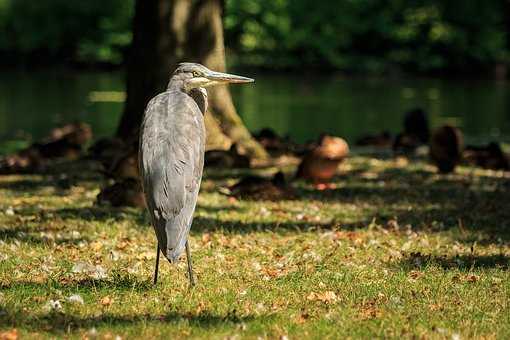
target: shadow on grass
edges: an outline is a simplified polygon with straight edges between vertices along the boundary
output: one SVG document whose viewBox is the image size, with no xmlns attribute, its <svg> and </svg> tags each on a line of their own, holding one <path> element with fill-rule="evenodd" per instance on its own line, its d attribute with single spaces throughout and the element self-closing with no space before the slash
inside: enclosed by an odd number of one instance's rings
<svg viewBox="0 0 510 340">
<path fill-rule="evenodd" d="M 0 240 L 4 241 L 17 240 L 21 242 L 33 244 L 73 244 L 77 245 L 83 241 L 89 241 L 90 237 L 71 237 L 73 236 L 64 234 L 59 236 L 50 238 L 44 235 L 44 232 L 49 231 L 55 231 L 50 227 L 46 226 L 38 227 L 36 229 L 25 226 L 16 226 L 14 227 L 0 227 Z"/>
<path fill-rule="evenodd" d="M 506 204 L 510 200 L 509 179 L 502 177 L 486 177 L 472 178 L 467 175 L 440 175 L 422 170 L 396 169 L 388 169 L 379 173 L 374 177 L 365 178 L 361 176 L 352 178 L 350 174 L 346 176 L 344 181 L 338 180 L 341 185 L 339 188 L 319 191 L 308 185 L 304 185 L 299 188 L 301 198 L 306 199 L 336 203 L 346 203 L 356 205 L 362 204 L 373 208 L 367 208 L 365 215 L 371 214 L 374 209 L 373 215 L 379 223 L 389 219 L 397 219 L 401 225 L 411 224 L 414 229 L 424 228 L 428 231 L 438 231 L 458 227 L 460 220 L 464 229 L 474 232 L 484 234 L 493 241 L 499 238 L 510 241 L 510 211 Z"/>
<path fill-rule="evenodd" d="M 409 166 L 405 168 L 389 168 L 368 176 L 362 174 L 372 169 L 366 164 L 354 169 L 334 180 L 340 186 L 336 189 L 320 191 L 302 182 L 293 183 L 300 199 L 296 204 L 307 204 L 311 201 L 347 204 L 358 206 L 363 205 L 356 217 L 342 218 L 348 214 L 339 213 L 329 222 L 309 222 L 293 219 L 282 222 L 261 222 L 246 220 L 223 220 L 219 217 L 196 217 L 193 224 L 192 233 L 220 230 L 242 233 L 264 230 L 283 231 L 306 231 L 318 227 L 326 229 L 339 226 L 344 229 L 353 229 L 366 227 L 375 218 L 377 222 L 383 224 L 391 219 L 397 219 L 400 225 L 410 224 L 415 229 L 422 228 L 431 232 L 457 228 L 461 219 L 464 228 L 472 234 L 482 235 L 484 239 L 492 243 L 499 239 L 510 240 L 510 211 L 506 204 L 510 200 L 509 179 L 502 177 L 472 177 L 468 175 L 439 175 L 433 172 Z M 109 221 L 118 222 L 130 220 L 137 226 L 145 228 L 150 225 L 142 209 L 89 206 L 45 210 L 41 212 L 39 208 L 33 207 L 23 209 L 18 213 L 23 217 L 39 213 L 36 221 L 42 225 L 49 224 L 56 218 L 64 220 L 81 220 L 93 222 L 102 222 Z M 233 178 L 241 174 L 253 173 L 249 169 L 236 172 L 225 171 L 210 171 L 204 178 L 215 179 Z M 19 232 L 32 233 L 40 230 L 0 230 L 0 238 L 16 238 Z M 212 213 L 238 208 L 214 206 L 202 206 L 197 209 Z M 31 242 L 40 242 L 37 235 L 31 234 L 25 238 Z M 21 182 L 21 187 L 30 186 L 29 179 L 28 182 Z M 460 242 L 470 242 L 469 237 L 463 241 L 459 235 Z M 247 208 L 246 214 L 251 213 Z"/>
<path fill-rule="evenodd" d="M 80 219 L 88 221 L 101 221 L 112 220 L 116 221 L 129 220 L 133 220 L 140 224 L 144 222 L 144 210 L 133 208 L 120 208 L 92 205 L 94 206 L 79 208 L 64 208 L 51 211 L 55 216 L 64 219 Z"/>
<path fill-rule="evenodd" d="M 19 328 L 39 332 L 43 331 L 58 334 L 71 331 L 86 330 L 91 328 L 112 327 L 145 326 L 149 323 L 157 324 L 186 322 L 191 326 L 195 326 L 203 328 L 210 328 L 224 325 L 229 323 L 233 324 L 253 321 L 257 319 L 269 319 L 271 316 L 239 315 L 235 309 L 223 315 L 204 311 L 197 314 L 193 312 L 180 313 L 175 311 L 162 314 L 132 313 L 125 315 L 116 315 L 108 313 L 92 316 L 77 316 L 70 313 L 52 312 L 41 314 L 37 311 L 15 307 L 0 307 L 0 328 Z M 35 297 L 39 292 L 58 291 L 66 294 L 71 292 L 75 293 L 94 292 L 98 290 L 121 291 L 136 291 L 142 294 L 154 288 L 150 278 L 142 281 L 122 274 L 115 275 L 109 280 L 96 280 L 92 279 L 72 280 L 68 282 L 50 281 L 43 283 L 24 281 L 0 285 L 0 290 L 5 292 L 16 291 L 31 292 Z"/>
<path fill-rule="evenodd" d="M 429 255 L 416 252 L 405 255 L 403 259 L 399 263 L 400 266 L 407 270 L 420 269 L 424 269 L 430 266 L 438 266 L 444 269 L 458 269 L 462 270 L 494 268 L 507 269 L 510 267 L 510 257 L 504 254 L 490 255 L 468 255 L 446 256 Z"/>
<path fill-rule="evenodd" d="M 154 288 L 151 276 L 146 280 L 140 280 L 129 276 L 113 273 L 109 279 L 105 280 L 101 280 L 89 278 L 79 279 L 70 279 L 67 281 L 60 281 L 48 280 L 47 282 L 17 281 L 6 284 L 0 284 L 0 289 L 5 291 L 10 290 L 35 291 L 48 291 L 48 289 L 55 289 L 63 291 L 94 291 L 98 289 L 125 291 L 133 291 L 143 292 Z"/>
<path fill-rule="evenodd" d="M 88 161 L 72 161 L 60 160 L 50 162 L 45 171 L 26 174 L 14 174 L 5 176 L 18 176 L 10 180 L 4 181 L 0 181 L 0 189 L 11 190 L 13 191 L 35 193 L 43 188 L 49 187 L 53 187 L 58 195 L 65 195 L 72 186 L 83 185 L 83 184 L 92 185 L 99 183 L 102 178 L 97 170 L 98 166 L 94 162 Z"/>
<path fill-rule="evenodd" d="M 56 209 L 45 209 L 30 207 L 17 210 L 16 214 L 21 217 L 30 217 L 32 220 L 34 216 L 36 221 L 42 223 L 50 223 L 55 221 L 55 219 L 66 220 L 81 220 L 93 222 L 102 222 L 110 220 L 117 222 L 128 220 L 134 221 L 139 224 L 145 224 L 145 210 L 128 207 L 120 208 L 107 206 L 91 205 L 92 206 L 80 207 L 76 207 Z"/>
<path fill-rule="evenodd" d="M 87 330 L 93 327 L 98 328 L 106 327 L 141 326 L 146 327 L 148 323 L 153 323 L 157 325 L 185 322 L 189 325 L 207 329 L 219 326 L 223 327 L 227 324 L 235 324 L 243 322 L 249 322 L 262 319 L 270 319 L 272 316 L 238 315 L 235 311 L 222 315 L 204 311 L 198 314 L 171 312 L 164 314 L 139 314 L 117 315 L 107 313 L 96 316 L 84 317 L 54 312 L 44 315 L 30 315 L 20 310 L 10 311 L 6 310 L 4 315 L 0 316 L 0 327 L 14 327 L 26 329 L 39 332 L 43 331 L 58 334 L 71 331 Z"/>
</svg>

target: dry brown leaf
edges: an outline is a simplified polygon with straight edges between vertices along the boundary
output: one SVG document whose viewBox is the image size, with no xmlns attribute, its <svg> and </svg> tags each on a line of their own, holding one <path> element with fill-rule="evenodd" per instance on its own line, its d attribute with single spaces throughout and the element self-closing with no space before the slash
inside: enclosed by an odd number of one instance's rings
<svg viewBox="0 0 510 340">
<path fill-rule="evenodd" d="M 113 299 L 108 296 L 106 296 L 102 298 L 100 302 L 101 304 L 101 305 L 105 306 L 109 306 L 113 303 Z"/>
<path fill-rule="evenodd" d="M 0 340 L 17 340 L 18 338 L 18 332 L 16 328 L 3 332 L 0 332 Z"/>
<path fill-rule="evenodd" d="M 366 320 L 380 317 L 381 316 L 381 312 L 376 307 L 372 306 L 368 306 L 361 309 L 359 316 L 362 320 Z"/>
<path fill-rule="evenodd" d="M 104 245 L 100 242 L 96 241 L 97 242 L 92 242 L 90 245 L 91 249 L 95 251 L 100 251 L 103 246 Z"/>
<path fill-rule="evenodd" d="M 325 292 L 320 292 L 318 293 L 312 292 L 307 296 L 307 300 L 312 301 L 319 301 L 328 304 L 337 302 L 338 298 L 335 292 L 331 291 L 327 291 Z"/>
<path fill-rule="evenodd" d="M 202 237 L 201 240 L 204 245 L 210 243 L 211 241 L 211 234 L 209 233 L 204 233 L 203 235 L 202 233 Z"/>
<path fill-rule="evenodd" d="M 414 271 L 409 272 L 409 276 L 410 278 L 415 280 L 420 278 L 424 276 L 424 273 L 420 271 L 412 270 Z"/>
<path fill-rule="evenodd" d="M 308 313 L 304 312 L 302 313 L 300 313 L 296 318 L 296 323 L 301 324 L 305 323 L 309 318 L 310 317 Z"/>
<path fill-rule="evenodd" d="M 466 281 L 472 283 L 477 282 L 479 280 L 479 276 L 472 274 L 471 274 L 466 277 Z"/>
<path fill-rule="evenodd" d="M 440 304 L 430 304 L 429 306 L 429 310 L 433 312 L 436 311 L 438 311 L 443 310 L 443 306 Z"/>
<path fill-rule="evenodd" d="M 196 314 L 199 315 L 200 315 L 203 310 L 205 310 L 206 305 L 205 304 L 202 300 L 198 305 L 196 309 Z"/>
</svg>

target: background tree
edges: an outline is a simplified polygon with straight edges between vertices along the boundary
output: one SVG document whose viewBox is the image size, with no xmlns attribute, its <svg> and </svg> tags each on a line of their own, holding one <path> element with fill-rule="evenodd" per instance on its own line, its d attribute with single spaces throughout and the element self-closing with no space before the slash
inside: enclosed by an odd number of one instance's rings
<svg viewBox="0 0 510 340">
<path fill-rule="evenodd" d="M 214 70 L 222 71 L 226 69 L 223 33 L 222 16 L 224 4 L 219 0 L 201 0 L 194 3 L 190 0 L 137 0 L 133 25 L 133 42 L 127 66 L 127 98 L 124 112 L 118 128 L 117 135 L 123 138 L 130 138 L 136 136 L 146 104 L 154 95 L 164 90 L 172 71 L 180 61 L 184 60 L 201 63 Z M 237 114 L 227 87 L 220 86 L 214 89 L 209 89 L 209 101 L 210 107 L 206 117 L 209 147 L 227 147 L 232 142 L 236 143 L 249 154 L 255 157 L 263 158 L 267 156 L 266 152 L 252 137 Z"/>
</svg>

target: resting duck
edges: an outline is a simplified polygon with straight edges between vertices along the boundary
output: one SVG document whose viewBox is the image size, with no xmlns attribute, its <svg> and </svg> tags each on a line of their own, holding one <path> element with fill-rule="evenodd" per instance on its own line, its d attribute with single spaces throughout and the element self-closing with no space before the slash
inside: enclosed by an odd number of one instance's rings
<svg viewBox="0 0 510 340">
<path fill-rule="evenodd" d="M 460 161 L 462 156 L 463 146 L 463 133 L 457 128 L 449 125 L 445 125 L 435 130 L 432 135 L 430 146 L 430 157 L 433 162 L 441 173 L 448 173 L 453 172 Z"/>
<path fill-rule="evenodd" d="M 269 152 L 272 154 L 280 154 L 291 153 L 297 148 L 296 144 L 291 141 L 289 137 L 281 138 L 272 128 L 262 128 L 258 133 L 254 134 L 254 138 Z"/>
<path fill-rule="evenodd" d="M 510 170 L 510 160 L 508 155 L 504 153 L 501 147 L 498 143 L 492 142 L 485 146 L 467 146 L 464 151 L 463 156 L 465 161 L 469 164 L 477 166 L 488 169 L 499 170 Z"/>
<path fill-rule="evenodd" d="M 132 150 L 127 152 L 113 160 L 112 164 L 106 172 L 107 176 L 116 179 L 121 179 L 132 178 L 137 179 L 139 178 L 138 155 L 138 150 Z"/>
<path fill-rule="evenodd" d="M 97 196 L 97 204 L 102 205 L 108 204 L 114 207 L 128 206 L 135 207 L 145 208 L 145 201 L 141 185 L 138 180 L 130 178 L 116 183 L 107 187 L 103 188 Z"/>
<path fill-rule="evenodd" d="M 22 150 L 17 153 L 3 157 L 0 161 L 0 174 L 34 173 L 42 171 L 45 165 L 45 161 L 37 149 L 33 148 L 29 148 Z"/>
<path fill-rule="evenodd" d="M 284 174 L 279 170 L 272 178 L 268 178 L 257 176 L 247 176 L 241 179 L 240 181 L 228 188 L 230 195 L 241 198 L 248 198 L 258 200 L 279 200 L 292 199 L 294 196 L 294 191 L 287 185 Z"/>
<path fill-rule="evenodd" d="M 318 146 L 306 153 L 298 167 L 296 174 L 296 178 L 301 178 L 312 181 L 316 184 L 329 182 L 336 173 L 338 166 L 347 156 L 349 152 L 349 147 L 347 143 L 344 139 L 327 135 L 323 135 L 320 139 Z"/>
<path fill-rule="evenodd" d="M 249 157 L 238 152 L 237 146 L 234 142 L 231 146 L 229 150 L 212 150 L 205 152 L 204 161 L 205 166 L 211 167 L 228 168 L 249 168 L 251 163 Z"/>
<path fill-rule="evenodd" d="M 403 124 L 404 130 L 403 132 L 398 134 L 393 144 L 393 150 L 397 153 L 401 152 L 404 153 L 413 153 L 420 145 L 425 145 L 429 142 L 430 132 L 429 124 L 426 112 L 418 107 L 417 109 L 411 110 L 405 113 Z"/>
<path fill-rule="evenodd" d="M 70 143 L 79 145 L 83 145 L 92 140 L 93 136 L 92 130 L 89 124 L 81 122 L 75 122 L 59 127 L 55 128 L 50 132 L 49 141 L 54 141 L 62 139 L 67 139 Z"/>
</svg>

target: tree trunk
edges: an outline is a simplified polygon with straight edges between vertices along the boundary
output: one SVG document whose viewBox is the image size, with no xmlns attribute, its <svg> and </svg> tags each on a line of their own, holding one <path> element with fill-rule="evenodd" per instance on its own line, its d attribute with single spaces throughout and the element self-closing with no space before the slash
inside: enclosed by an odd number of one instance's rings
<svg viewBox="0 0 510 340">
<path fill-rule="evenodd" d="M 196 2 L 191 13 L 191 17 L 188 21 L 187 40 L 187 55 L 189 60 L 200 63 L 211 69 L 222 72 L 226 71 L 222 17 L 224 2 L 220 0 L 201 0 Z M 265 150 L 259 143 L 254 140 L 237 113 L 227 86 L 223 85 L 213 87 L 208 89 L 209 101 L 209 111 L 212 116 L 218 123 L 222 131 L 235 143 L 249 155 L 258 158 L 266 158 L 267 154 Z"/>
<path fill-rule="evenodd" d="M 193 61 L 201 63 L 214 70 L 225 71 L 225 60 L 222 19 L 223 1 L 219 0 L 137 0 L 133 25 L 133 41 L 127 65 L 127 97 L 122 117 L 116 135 L 124 139 L 136 138 L 145 107 L 151 98 L 164 90 L 171 74 L 180 60 Z M 250 155 L 259 158 L 266 158 L 267 154 L 263 147 L 253 139 L 237 114 L 227 87 L 208 88 L 209 98 L 209 110 L 205 118 L 208 135 L 207 142 L 209 148 L 227 148 L 232 142 L 236 143 Z"/>
</svg>

